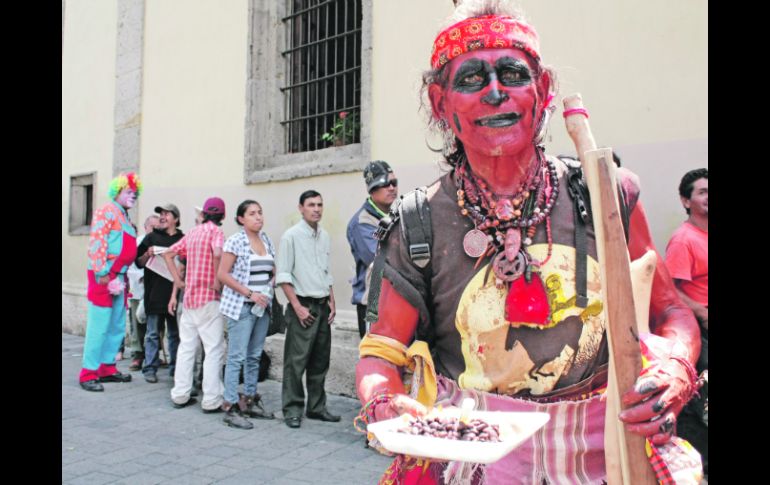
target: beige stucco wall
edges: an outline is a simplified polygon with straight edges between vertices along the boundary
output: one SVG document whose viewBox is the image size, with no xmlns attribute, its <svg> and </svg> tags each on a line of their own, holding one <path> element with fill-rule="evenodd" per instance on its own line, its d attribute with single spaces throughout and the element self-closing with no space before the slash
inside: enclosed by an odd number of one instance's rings
<svg viewBox="0 0 770 485">
<path fill-rule="evenodd" d="M 252 197 L 263 203 L 267 231 L 277 243 L 282 231 L 298 220 L 297 199 L 302 191 L 312 187 L 324 195 L 326 206 L 323 225 L 332 236 L 332 260 L 335 291 L 344 317 L 353 319 L 348 280 L 353 274 L 353 264 L 345 237 L 346 221 L 366 197 L 360 172 L 246 186 L 243 181 L 248 41 L 248 1 L 215 2 L 168 0 L 146 4 L 141 158 L 140 171 L 146 187 L 138 205 L 140 223 L 156 204 L 171 201 L 181 208 L 183 231 L 192 227 L 193 207 L 212 195 L 222 196 L 228 205 L 227 236 L 237 231 L 232 216 L 239 201 Z M 687 169 L 707 165 L 707 5 L 699 0 L 672 2 L 654 0 L 640 4 L 607 0 L 576 3 L 570 0 L 522 2 L 541 34 L 543 58 L 559 70 L 563 93 L 582 92 L 598 143 L 615 146 L 626 165 L 639 173 L 653 233 L 660 246 L 683 216 L 675 193 L 678 180 Z M 371 157 L 390 161 L 400 179 L 402 191 L 430 182 L 439 174 L 438 155 L 427 150 L 423 116 L 418 112 L 420 75 L 427 66 L 432 39 L 451 8 L 451 0 L 373 1 Z M 115 29 L 115 2 L 74 0 L 67 3 L 63 63 L 63 230 L 66 235 L 68 176 L 94 166 L 105 173 L 109 172 L 112 145 Z M 63 237 L 63 280 L 81 281 L 85 262 L 85 238 Z M 559 108 L 551 124 L 550 153 L 571 153 Z M 440 143 L 434 136 L 426 138 L 434 147 Z"/>
<path fill-rule="evenodd" d="M 246 59 L 248 48 L 248 5 L 246 0 L 222 2 L 178 0 L 167 0 L 162 2 L 147 2 L 145 22 L 144 70 L 141 169 L 148 190 L 183 186 L 189 188 L 224 185 L 241 181 L 243 170 Z"/>
<path fill-rule="evenodd" d="M 69 185 L 71 176 L 84 173 L 97 172 L 95 188 L 97 207 L 107 202 L 106 190 L 112 175 L 112 167 L 114 115 L 117 1 L 97 0 L 68 0 L 65 12 L 62 57 L 62 285 L 77 291 L 85 286 L 86 247 L 88 236 L 68 236 L 69 212 Z"/>
</svg>

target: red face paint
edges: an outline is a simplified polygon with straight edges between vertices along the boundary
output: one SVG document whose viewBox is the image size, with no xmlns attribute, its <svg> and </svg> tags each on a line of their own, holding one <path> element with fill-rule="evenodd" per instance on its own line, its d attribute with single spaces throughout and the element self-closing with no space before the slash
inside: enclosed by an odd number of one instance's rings
<svg viewBox="0 0 770 485">
<path fill-rule="evenodd" d="M 519 154 L 532 149 L 537 117 L 541 115 L 543 101 L 540 96 L 535 75 L 535 65 L 525 53 L 517 49 L 488 49 L 469 52 L 452 60 L 449 66 L 449 80 L 446 87 L 440 91 L 442 99 L 436 104 L 442 117 L 448 121 L 455 134 L 463 143 L 467 150 L 490 156 L 507 156 Z"/>
</svg>

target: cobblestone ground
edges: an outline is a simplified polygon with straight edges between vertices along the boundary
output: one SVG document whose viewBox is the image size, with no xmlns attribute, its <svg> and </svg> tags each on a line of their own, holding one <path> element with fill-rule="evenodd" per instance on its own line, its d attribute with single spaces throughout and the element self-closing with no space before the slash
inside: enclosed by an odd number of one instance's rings
<svg viewBox="0 0 770 485">
<path fill-rule="evenodd" d="M 199 403 L 182 409 L 173 409 L 169 396 L 172 380 L 164 368 L 158 372 L 159 382 L 155 384 L 145 382 L 140 372 L 133 372 L 133 381 L 125 384 L 104 383 L 105 391 L 96 393 L 81 390 L 77 378 L 82 359 L 83 337 L 62 333 L 62 484 L 91 484 L 124 483 L 134 485 L 165 483 L 193 484 L 374 484 L 392 460 L 364 447 L 363 435 L 354 430 L 352 422 L 359 409 L 358 400 L 329 394 L 328 407 L 331 412 L 342 416 L 342 421 L 337 423 L 303 420 L 301 429 L 290 429 L 280 420 L 253 420 L 254 430 L 232 429 L 222 422 L 223 414 L 203 414 Z M 258 384 L 265 406 L 280 418 L 280 382 L 269 380 Z M 119 371 L 126 373 L 130 360 L 118 362 Z"/>
</svg>

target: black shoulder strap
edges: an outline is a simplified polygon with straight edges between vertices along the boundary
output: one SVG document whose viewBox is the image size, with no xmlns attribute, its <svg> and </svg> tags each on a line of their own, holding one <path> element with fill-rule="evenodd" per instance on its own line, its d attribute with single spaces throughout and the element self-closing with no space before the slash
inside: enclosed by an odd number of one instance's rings
<svg viewBox="0 0 770 485">
<path fill-rule="evenodd" d="M 575 247 L 576 255 L 576 307 L 584 308 L 588 305 L 587 288 L 587 239 L 586 228 L 588 223 L 592 221 L 590 210 L 590 198 L 587 186 L 584 181 L 582 169 L 579 161 L 571 157 L 558 157 L 568 166 L 567 181 L 568 191 L 574 202 Z M 629 217 L 629 211 L 621 185 L 618 180 L 618 191 L 621 216 L 626 241 L 628 245 Z"/>
<path fill-rule="evenodd" d="M 380 241 L 373 265 L 367 304 L 366 321 L 371 324 L 377 321 L 379 298 L 385 263 L 385 257 L 382 248 L 382 244 L 393 226 L 399 222 L 402 237 L 412 263 L 426 276 L 431 257 L 432 234 L 430 208 L 427 202 L 427 187 L 421 187 L 402 196 L 393 206 L 389 214 L 381 219 L 375 237 Z M 430 283 L 429 278 L 425 277 L 427 287 Z"/>
<path fill-rule="evenodd" d="M 382 279 L 384 271 L 385 261 L 384 251 L 382 249 L 382 245 L 393 226 L 397 223 L 400 203 L 400 199 L 395 201 L 388 214 L 379 220 L 377 228 L 374 235 L 378 242 L 377 249 L 373 263 L 368 294 L 367 307 L 365 321 L 370 325 L 378 320 L 378 311 L 379 297 L 381 290 Z"/>
<path fill-rule="evenodd" d="M 586 225 L 589 218 L 587 201 L 588 191 L 583 179 L 581 166 L 579 161 L 568 157 L 559 157 L 568 167 L 566 179 L 568 191 L 574 203 L 573 211 L 574 215 L 576 263 L 576 300 L 575 305 L 580 308 L 584 308 L 588 305 L 587 288 L 587 242 Z"/>
<path fill-rule="evenodd" d="M 422 271 L 429 265 L 431 257 L 432 234 L 430 209 L 427 200 L 426 187 L 421 187 L 406 194 L 403 198 L 399 207 L 400 222 L 401 232 L 412 263 Z"/>
</svg>

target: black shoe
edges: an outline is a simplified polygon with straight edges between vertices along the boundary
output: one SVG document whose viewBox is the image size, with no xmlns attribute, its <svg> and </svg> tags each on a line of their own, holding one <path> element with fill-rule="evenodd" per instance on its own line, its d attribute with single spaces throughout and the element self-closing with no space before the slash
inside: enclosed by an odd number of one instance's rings
<svg viewBox="0 0 770 485">
<path fill-rule="evenodd" d="M 306 415 L 308 419 L 320 420 L 326 422 L 339 422 L 342 418 L 339 416 L 333 415 L 326 410 L 322 411 L 324 412 L 318 413 L 314 413 L 308 412 Z"/>
<path fill-rule="evenodd" d="M 146 373 L 148 374 L 144 374 L 144 376 L 145 380 L 149 383 L 157 383 L 158 381 L 158 379 L 155 373 Z"/>
<path fill-rule="evenodd" d="M 93 392 L 104 392 L 104 387 L 96 380 L 87 380 L 89 381 L 80 382 L 80 386 L 85 390 Z"/>
<path fill-rule="evenodd" d="M 124 383 L 131 382 L 132 378 L 131 374 L 124 374 L 120 372 L 115 373 L 115 374 L 99 378 L 99 382 L 115 382 Z"/>
<path fill-rule="evenodd" d="M 180 404 L 173 401 L 172 402 L 173 407 L 177 409 L 181 409 L 188 406 L 196 403 L 198 401 L 194 397 L 190 397 L 185 403 Z"/>
<path fill-rule="evenodd" d="M 300 428 L 301 424 L 301 418 L 297 416 L 292 416 L 294 417 L 289 417 L 285 418 L 285 423 L 288 427 L 293 428 Z"/>
<path fill-rule="evenodd" d="M 199 391 L 197 389 L 193 388 L 190 393 L 190 396 L 193 397 L 197 397 L 199 395 Z"/>
</svg>

